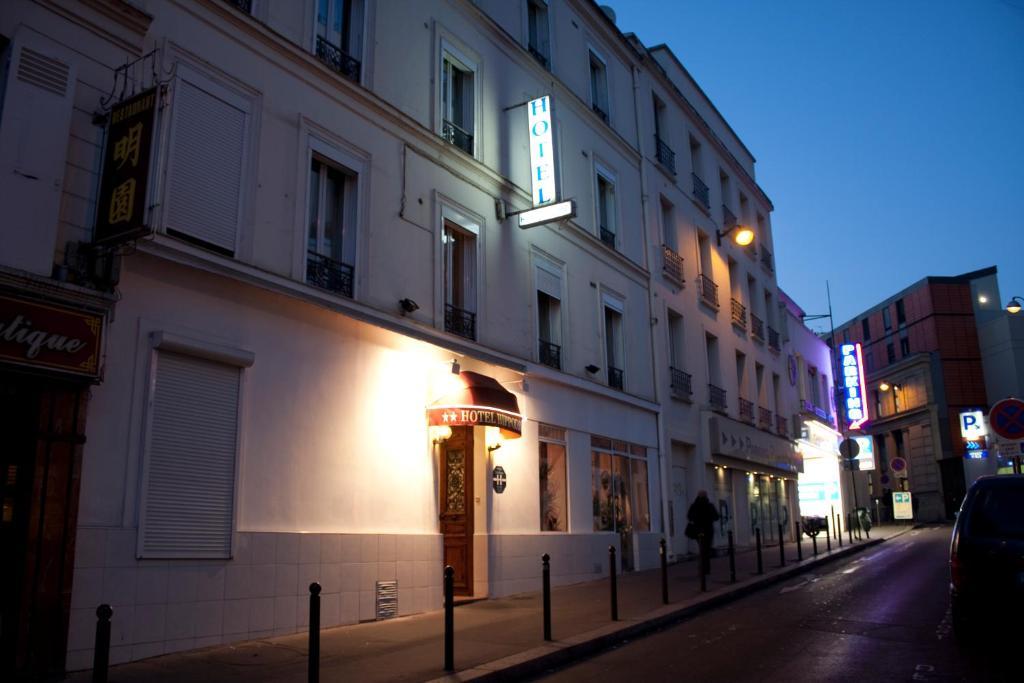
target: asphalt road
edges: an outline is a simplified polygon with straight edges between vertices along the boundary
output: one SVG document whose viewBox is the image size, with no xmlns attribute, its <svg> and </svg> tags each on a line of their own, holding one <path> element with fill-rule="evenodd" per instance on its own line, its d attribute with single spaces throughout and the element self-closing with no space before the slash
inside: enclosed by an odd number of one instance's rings
<svg viewBox="0 0 1024 683">
<path fill-rule="evenodd" d="M 988 634 L 970 647 L 958 644 L 953 636 L 948 607 L 948 562 L 949 526 L 936 526 L 909 532 L 850 559 L 825 566 L 664 631 L 620 647 L 550 675 L 543 680 L 566 681 L 789 681 L 979 681 L 1024 680 L 1024 657 L 1020 652 L 1022 634 Z"/>
</svg>

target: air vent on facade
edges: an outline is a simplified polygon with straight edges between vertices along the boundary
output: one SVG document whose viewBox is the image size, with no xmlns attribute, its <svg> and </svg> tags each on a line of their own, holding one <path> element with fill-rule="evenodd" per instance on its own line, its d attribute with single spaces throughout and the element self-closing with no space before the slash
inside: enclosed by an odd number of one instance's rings
<svg viewBox="0 0 1024 683">
<path fill-rule="evenodd" d="M 398 600 L 397 581 L 378 581 L 376 584 L 376 616 L 378 620 L 390 618 L 394 617 L 398 615 Z"/>
<path fill-rule="evenodd" d="M 19 80 L 36 86 L 63 97 L 67 91 L 69 72 L 69 66 L 60 61 L 37 52 L 27 47 L 22 47 L 17 74 Z"/>
</svg>

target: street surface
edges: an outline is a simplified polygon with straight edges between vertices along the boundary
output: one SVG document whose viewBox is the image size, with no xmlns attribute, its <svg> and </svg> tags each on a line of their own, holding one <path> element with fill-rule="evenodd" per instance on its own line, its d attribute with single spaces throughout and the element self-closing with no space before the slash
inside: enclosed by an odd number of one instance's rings
<svg viewBox="0 0 1024 683">
<path fill-rule="evenodd" d="M 968 648 L 954 640 L 948 608 L 948 550 L 951 526 L 930 526 L 890 540 L 851 559 L 827 565 L 666 630 L 556 672 L 544 679 L 555 681 L 627 680 L 722 681 L 979 681 L 1024 680 L 1019 650 L 1021 633 L 988 634 Z"/>
</svg>

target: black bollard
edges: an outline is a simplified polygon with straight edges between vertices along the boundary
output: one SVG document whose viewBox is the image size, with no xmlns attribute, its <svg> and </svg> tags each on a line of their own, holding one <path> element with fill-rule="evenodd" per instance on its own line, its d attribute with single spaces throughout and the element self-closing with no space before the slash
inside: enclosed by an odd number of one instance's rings
<svg viewBox="0 0 1024 683">
<path fill-rule="evenodd" d="M 702 592 L 706 592 L 707 588 L 706 583 L 708 572 L 705 571 L 705 564 L 709 561 L 706 555 L 705 549 L 704 534 L 698 534 L 699 554 L 699 567 L 700 587 Z"/>
<path fill-rule="evenodd" d="M 826 539 L 827 551 L 831 553 L 831 537 L 830 526 L 828 522 L 826 522 L 826 526 L 825 530 L 826 532 Z"/>
<path fill-rule="evenodd" d="M 730 529 L 728 532 L 728 550 L 729 556 L 730 578 L 730 582 L 735 583 L 736 579 L 735 550 L 733 533 Z"/>
<path fill-rule="evenodd" d="M 811 536 L 812 540 L 813 554 L 816 558 L 818 554 L 817 539 L 817 534 L 815 534 Z"/>
<path fill-rule="evenodd" d="M 797 540 L 797 557 L 798 561 L 802 561 L 802 539 L 800 522 L 798 520 L 795 524 L 795 528 Z"/>
<path fill-rule="evenodd" d="M 546 553 L 542 555 L 542 580 L 543 602 L 543 625 L 544 641 L 552 641 L 551 628 L 551 603 L 550 580 L 550 556 Z"/>
<path fill-rule="evenodd" d="M 454 568 L 448 564 L 444 569 L 444 580 L 443 584 L 444 598 L 444 671 L 454 671 Z"/>
<path fill-rule="evenodd" d="M 106 683 L 108 679 L 109 653 L 110 645 L 112 608 L 107 604 L 100 604 L 96 610 L 97 622 L 95 636 L 92 678 L 92 683 Z"/>
<path fill-rule="evenodd" d="M 834 522 L 834 526 L 835 536 L 837 539 L 839 547 L 842 548 L 843 546 L 843 538 L 839 515 L 835 515 L 833 520 Z"/>
<path fill-rule="evenodd" d="M 784 526 L 781 522 L 778 524 L 779 538 L 779 544 L 780 566 L 783 567 L 785 566 L 785 556 L 783 536 L 784 530 Z"/>
<path fill-rule="evenodd" d="M 610 588 L 611 610 L 611 618 L 614 622 L 618 620 L 617 580 L 616 561 L 616 550 L 614 545 L 609 545 Z"/>
<path fill-rule="evenodd" d="M 755 528 L 756 544 L 757 573 L 758 574 L 763 574 L 762 547 L 761 534 L 760 527 Z"/>
<path fill-rule="evenodd" d="M 661 570 L 661 577 L 662 599 L 663 604 L 669 604 L 668 581 L 667 546 L 666 539 L 662 538 L 659 543 L 659 547 Z"/>
<path fill-rule="evenodd" d="M 852 546 L 853 542 L 853 530 L 850 524 L 850 515 L 848 512 L 846 515 L 846 526 L 849 539 L 849 542 Z"/>
<path fill-rule="evenodd" d="M 321 587 L 319 583 L 314 582 L 309 585 L 309 615 L 308 656 L 308 683 L 318 683 L 319 679 L 320 647 L 320 599 Z"/>
</svg>

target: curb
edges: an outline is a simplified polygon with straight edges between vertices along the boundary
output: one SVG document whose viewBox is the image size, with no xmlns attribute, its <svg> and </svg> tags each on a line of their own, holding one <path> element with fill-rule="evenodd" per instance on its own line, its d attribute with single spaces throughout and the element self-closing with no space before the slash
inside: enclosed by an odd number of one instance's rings
<svg viewBox="0 0 1024 683">
<path fill-rule="evenodd" d="M 607 626 L 546 644 L 496 660 L 433 679 L 430 683 L 452 683 L 460 681 L 513 681 L 533 677 L 599 653 L 626 641 L 638 638 L 677 624 L 808 571 L 819 565 L 825 564 L 859 553 L 905 533 L 904 531 L 887 538 L 870 539 L 855 545 L 833 550 L 830 554 L 806 559 L 762 576 L 758 576 L 738 583 L 722 592 L 705 598 L 699 597 L 686 604 L 669 605 L 652 611 L 638 618 L 611 623 Z"/>
</svg>

